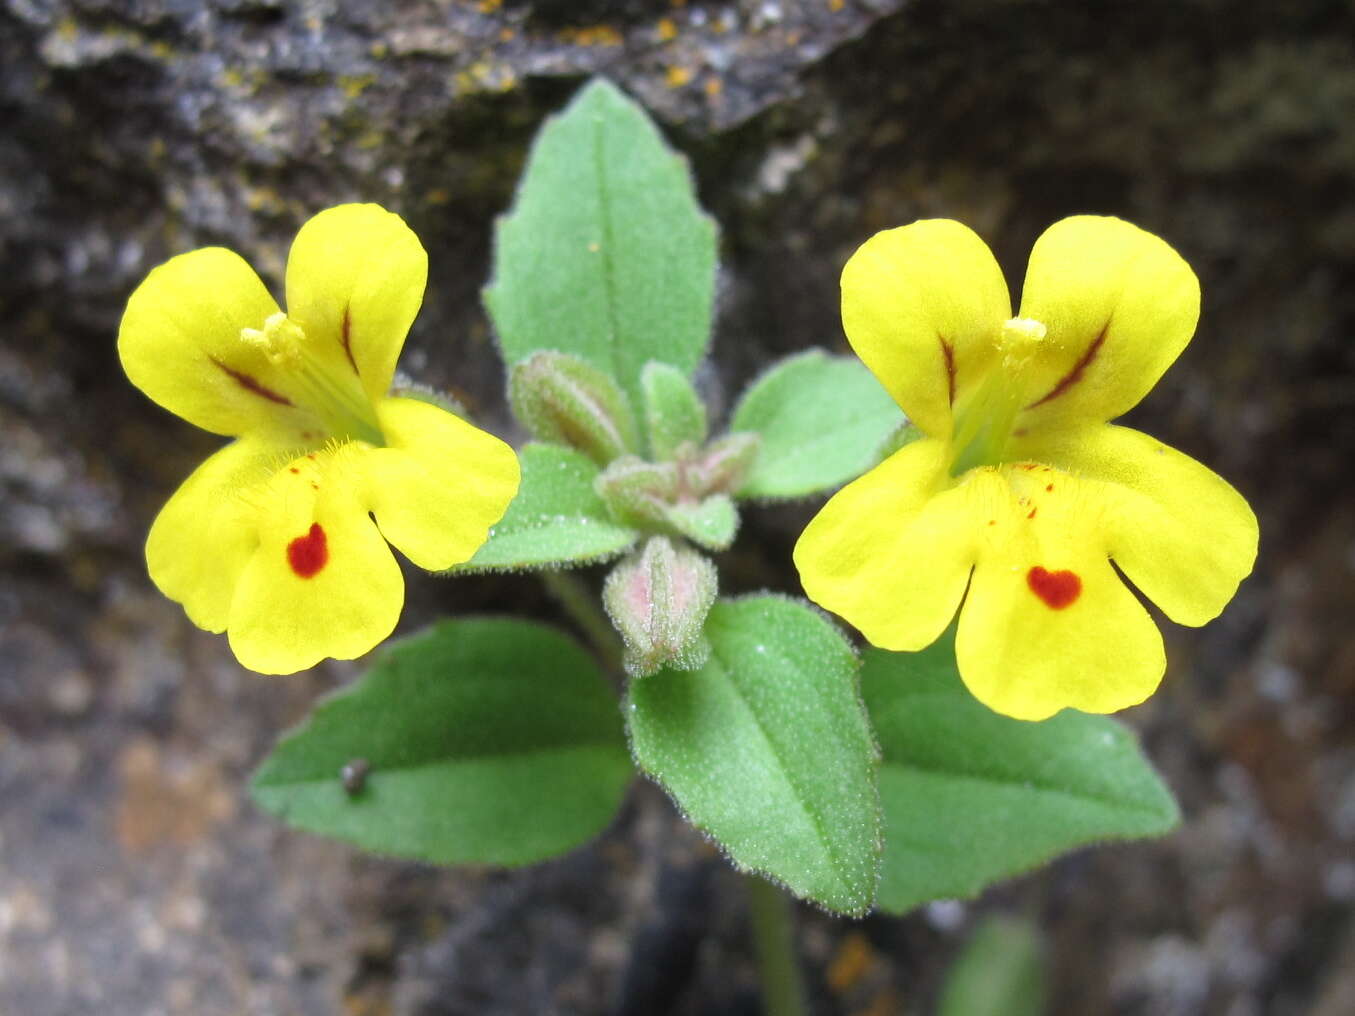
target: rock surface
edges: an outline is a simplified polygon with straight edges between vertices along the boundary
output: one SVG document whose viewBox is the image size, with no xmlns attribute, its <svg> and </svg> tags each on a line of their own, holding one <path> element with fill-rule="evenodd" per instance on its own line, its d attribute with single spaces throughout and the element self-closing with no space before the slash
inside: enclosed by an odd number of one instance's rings
<svg viewBox="0 0 1355 1016">
<path fill-rule="evenodd" d="M 1166 841 L 1083 852 L 969 903 L 852 925 L 802 908 L 801 943 L 822 1013 L 929 1012 L 938 979 L 979 910 L 1016 909 L 1039 919 L 1053 943 L 1055 1012 L 1141 1014 L 1351 1013 L 1355 951 L 1355 512 L 1349 466 L 1355 451 L 1355 15 L 1339 1 L 1264 6 L 1216 0 L 1090 6 L 1010 0 L 364 2 L 360 0 L 5 0 L 0 6 L 0 624 L 0 1011 L 36 1016 L 175 1013 L 743 1013 L 757 1011 L 737 881 L 652 787 L 637 787 L 617 825 L 596 844 L 550 865 L 519 872 L 444 871 L 375 859 L 277 826 L 249 806 L 242 783 L 278 732 L 353 670 L 339 665 L 287 680 L 243 674 L 220 639 L 196 631 L 145 580 L 139 548 L 153 511 L 215 441 L 168 417 L 124 383 L 112 345 L 123 300 L 147 270 L 172 253 L 213 242 L 235 247 L 276 283 L 295 227 L 317 208 L 356 198 L 383 202 L 408 218 L 432 254 L 430 294 L 403 361 L 425 381 L 451 388 L 493 429 L 508 433 L 500 369 L 476 296 L 485 276 L 492 216 L 506 207 L 532 131 L 588 73 L 606 73 L 648 105 L 692 160 L 702 197 L 723 225 L 721 303 L 709 383 L 726 400 L 772 356 L 816 344 L 841 347 L 835 277 L 850 250 L 874 230 L 932 214 L 964 219 L 989 238 L 1013 278 L 1043 226 L 1069 212 L 1118 213 L 1168 238 L 1202 277 L 1206 306 L 1195 343 L 1131 421 L 1210 463 L 1252 498 L 1264 532 L 1259 569 L 1221 620 L 1202 631 L 1168 628 L 1170 672 L 1163 692 L 1129 716 L 1184 804 L 1186 826 Z M 529 577 L 438 582 L 413 576 L 405 629 L 446 611 L 498 610 L 553 615 Z M 731 585 L 795 589 L 788 549 L 813 506 L 750 511 L 747 532 L 770 553 L 730 560 Z"/>
</svg>

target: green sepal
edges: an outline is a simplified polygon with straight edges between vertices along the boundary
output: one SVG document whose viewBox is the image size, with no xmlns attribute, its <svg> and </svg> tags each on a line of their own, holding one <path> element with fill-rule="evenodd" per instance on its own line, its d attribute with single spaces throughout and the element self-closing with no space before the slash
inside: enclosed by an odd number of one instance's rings
<svg viewBox="0 0 1355 1016">
<path fill-rule="evenodd" d="M 713 494 L 698 502 L 680 502 L 668 507 L 667 523 L 679 534 L 709 550 L 718 551 L 726 549 L 733 543 L 740 522 L 738 511 L 732 499 L 726 494 Z"/>
<path fill-rule="evenodd" d="M 1179 813 L 1174 799 L 1140 751 L 1133 733 L 1111 718 L 1067 710 L 1046 721 L 1034 723 L 1001 716 L 976 701 L 963 686 L 956 667 L 952 634 L 920 653 L 894 653 L 872 648 L 864 653 L 862 689 L 883 754 L 879 788 L 885 816 L 885 850 L 879 907 L 897 914 L 934 899 L 971 897 L 993 882 L 1030 870 L 1059 854 L 1090 843 L 1162 835 L 1178 825 Z"/>
<path fill-rule="evenodd" d="M 282 738 L 254 776 L 250 789 L 255 802 L 291 825 L 382 853 L 440 863 L 523 865 L 561 854 L 599 833 L 613 818 L 632 774 L 615 702 L 590 655 L 565 635 L 538 624 L 508 618 L 444 621 L 421 635 L 389 646 L 366 676 L 321 703 L 301 726 Z M 350 775 L 365 770 L 360 780 L 343 780 L 346 766 Z"/>
<path fill-rule="evenodd" d="M 880 849 L 880 814 L 875 783 L 877 754 L 856 685 L 857 658 L 840 632 L 825 618 L 801 602 L 765 595 L 715 603 L 705 623 L 712 657 L 696 671 L 665 670 L 629 685 L 627 717 L 632 752 L 639 766 L 665 788 L 692 823 L 716 839 L 737 867 L 762 872 L 798 894 L 837 912 L 862 915 L 874 900 Z"/>
<path fill-rule="evenodd" d="M 747 472 L 755 461 L 761 446 L 761 440 L 758 434 L 745 432 L 727 435 L 711 443 L 683 464 L 692 487 L 706 492 L 733 493 L 741 487 Z"/>
<path fill-rule="evenodd" d="M 641 385 L 644 395 L 644 411 L 651 458 L 657 461 L 673 460 L 683 444 L 702 445 L 707 438 L 707 420 L 706 409 L 684 371 L 663 363 L 651 362 L 645 365 L 641 375 Z"/>
<path fill-rule="evenodd" d="M 448 392 L 414 380 L 398 370 L 391 383 L 390 398 L 406 398 L 432 405 L 469 422 L 471 418 L 465 406 Z"/>
<path fill-rule="evenodd" d="M 488 540 L 467 563 L 457 567 L 454 571 L 512 570 L 577 565 L 605 560 L 625 552 L 640 536 L 634 528 L 618 523 L 594 489 L 599 472 L 597 465 L 581 452 L 558 445 L 529 443 L 518 452 L 522 474 L 519 492 L 502 519 L 492 529 Z"/>
<path fill-rule="evenodd" d="M 702 357 L 709 338 L 716 258 L 715 223 L 698 208 L 688 164 L 668 147 L 643 109 L 606 81 L 597 79 L 581 89 L 565 111 L 544 123 L 533 144 L 513 209 L 496 226 L 493 278 L 484 295 L 507 364 L 514 365 L 539 350 L 556 350 L 579 356 L 612 375 L 637 407 L 642 404 L 641 371 L 648 361 L 660 361 L 689 374 Z"/>
<path fill-rule="evenodd" d="M 751 431 L 761 435 L 762 447 L 737 494 L 749 498 L 797 498 L 839 486 L 878 464 L 885 440 L 904 420 L 902 412 L 865 366 L 854 357 L 834 357 L 820 350 L 811 350 L 780 361 L 758 378 L 742 396 L 732 415 L 731 432 Z"/>
<path fill-rule="evenodd" d="M 625 395 L 610 376 L 591 364 L 574 356 L 554 351 L 540 351 L 510 370 L 509 396 L 514 415 L 540 441 L 573 447 L 583 452 L 601 466 L 622 455 L 639 450 L 639 439 L 633 411 Z"/>
</svg>

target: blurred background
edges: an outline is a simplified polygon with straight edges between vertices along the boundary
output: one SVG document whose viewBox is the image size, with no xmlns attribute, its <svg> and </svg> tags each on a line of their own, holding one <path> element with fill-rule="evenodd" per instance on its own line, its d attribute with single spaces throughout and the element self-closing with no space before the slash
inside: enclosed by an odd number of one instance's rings
<svg viewBox="0 0 1355 1016">
<path fill-rule="evenodd" d="M 652 785 L 639 784 L 602 840 L 557 862 L 522 871 L 443 870 L 375 858 L 280 826 L 250 806 L 243 783 L 279 733 L 357 669 L 338 664 L 286 679 L 243 673 L 220 638 L 196 631 L 146 580 L 140 548 L 154 511 L 218 441 L 161 411 L 124 381 L 114 348 L 122 304 L 145 272 L 172 254 L 210 243 L 234 247 L 277 286 L 293 232 L 314 211 L 347 200 L 375 200 L 403 214 L 431 253 L 429 296 L 405 348 L 404 369 L 459 396 L 489 429 L 511 437 L 500 365 L 477 295 L 487 275 L 493 216 L 506 208 L 533 131 L 591 73 L 605 73 L 643 102 L 691 160 L 702 200 L 723 226 L 718 321 L 703 384 L 722 407 L 773 357 L 816 344 L 843 351 L 836 278 L 849 252 L 874 231 L 927 215 L 963 219 L 990 241 L 1016 287 L 1032 240 L 1054 219 L 1079 211 L 1118 214 L 1168 239 L 1196 269 L 1205 297 L 1198 337 L 1130 422 L 1209 464 L 1248 495 L 1262 522 L 1261 560 L 1224 616 L 1201 632 L 1164 624 L 1171 664 L 1162 692 L 1125 716 L 1183 803 L 1184 826 L 1167 840 L 1082 851 L 966 903 L 936 904 L 903 919 L 836 920 L 801 906 L 800 945 L 821 1014 L 931 1013 L 942 974 L 983 913 L 1014 913 L 1037 923 L 1048 940 L 1053 1013 L 1240 1016 L 1355 1013 L 1355 323 L 1355 16 L 1350 2 L 934 0 L 402 0 L 0 0 L 0 953 L 0 1012 L 17 1016 L 183 1014 L 753 1014 L 758 1002 L 737 878 Z M 789 548 L 817 503 L 747 511 L 744 537 L 724 561 L 727 591 L 797 590 Z M 531 576 L 438 580 L 411 574 L 404 632 L 450 610 L 556 614 Z"/>
</svg>

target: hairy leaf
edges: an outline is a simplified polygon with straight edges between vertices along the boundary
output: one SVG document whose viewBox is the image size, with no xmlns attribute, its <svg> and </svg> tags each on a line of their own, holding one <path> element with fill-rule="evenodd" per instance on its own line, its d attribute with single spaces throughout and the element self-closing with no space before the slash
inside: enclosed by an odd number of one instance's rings
<svg viewBox="0 0 1355 1016">
<path fill-rule="evenodd" d="M 364 678 L 320 704 L 303 725 L 282 739 L 254 777 L 251 789 L 255 802 L 297 827 L 348 841 L 377 852 L 443 863 L 525 864 L 562 853 L 598 833 L 613 817 L 632 773 L 614 701 L 590 656 L 567 637 L 543 626 L 515 619 L 446 620 L 422 635 L 391 646 Z M 348 788 L 339 774 L 349 766 Z"/>
<path fill-rule="evenodd" d="M 697 671 L 665 670 L 630 684 L 628 715 L 632 751 L 639 765 L 666 789 L 695 825 L 713 835 L 739 867 L 763 872 L 795 892 L 840 913 L 862 914 L 873 902 L 879 861 L 880 814 L 875 785 L 876 753 L 856 686 L 857 658 L 841 634 L 824 617 L 799 602 L 771 596 L 716 602 L 706 621 L 706 635 L 713 651 L 707 664 Z"/>
<path fill-rule="evenodd" d="M 647 361 L 657 360 L 689 373 L 702 356 L 709 338 L 715 263 L 715 226 L 697 205 L 686 161 L 669 149 L 645 112 L 608 82 L 596 79 L 579 93 L 563 113 L 547 121 L 536 138 L 512 213 L 497 224 L 493 279 L 484 296 L 509 366 L 540 350 L 556 350 L 582 357 L 614 375 L 636 406 L 644 405 L 639 375 Z"/>
<path fill-rule="evenodd" d="M 920 653 L 893 653 L 871 648 L 865 652 L 861 686 L 884 755 L 879 785 L 885 817 L 885 853 L 879 900 L 881 908 L 900 913 L 929 900 L 973 896 L 990 883 L 1028 870 L 1065 851 L 1099 841 L 1161 835 L 1174 827 L 1180 818 L 1174 799 L 1141 753 L 1133 734 L 1115 720 L 1068 710 L 1038 724 L 1009 718 L 990 711 L 967 692 L 956 671 L 953 638 L 949 635 Z"/>
<path fill-rule="evenodd" d="M 796 498 L 838 486 L 876 465 L 886 441 L 904 420 L 902 412 L 863 364 L 854 357 L 834 357 L 820 350 L 810 350 L 778 362 L 749 387 L 734 410 L 730 430 L 754 432 L 761 436 L 762 446 L 739 491 L 739 496 L 755 498 Z"/>
</svg>

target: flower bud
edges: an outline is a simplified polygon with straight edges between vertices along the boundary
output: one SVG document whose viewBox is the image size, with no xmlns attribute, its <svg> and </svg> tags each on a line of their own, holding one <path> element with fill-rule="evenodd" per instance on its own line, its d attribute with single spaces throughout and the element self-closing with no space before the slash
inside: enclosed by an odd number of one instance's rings
<svg viewBox="0 0 1355 1016">
<path fill-rule="evenodd" d="M 626 524 L 644 526 L 662 525 L 666 523 L 669 507 L 679 496 L 679 469 L 675 463 L 650 463 L 630 454 L 613 461 L 595 480 L 595 489 L 616 519 Z"/>
<path fill-rule="evenodd" d="M 704 621 L 717 594 L 717 572 L 712 562 L 692 549 L 675 546 L 668 538 L 656 536 L 649 539 L 638 554 L 633 554 L 615 567 L 604 584 L 603 598 L 607 611 L 625 643 L 625 668 L 632 677 L 645 677 L 668 665 L 681 670 L 697 669 L 708 660 L 710 648 L 703 636 Z"/>
<path fill-rule="evenodd" d="M 694 485 L 705 493 L 736 493 L 754 462 L 761 445 L 761 439 L 758 434 L 750 432 L 731 433 L 711 443 L 688 467 Z"/>
<path fill-rule="evenodd" d="M 595 489 L 617 521 L 627 525 L 684 537 L 712 550 L 723 550 L 731 544 L 738 525 L 738 515 L 731 499 L 725 493 L 708 496 L 692 485 L 687 463 L 650 463 L 633 456 L 624 456 L 611 464 L 595 481 Z"/>
<path fill-rule="evenodd" d="M 602 465 L 638 448 L 638 437 L 633 412 L 625 395 L 609 375 L 578 357 L 553 351 L 543 351 L 514 366 L 510 375 L 509 398 L 515 416 L 537 439 L 574 447 Z"/>
</svg>

